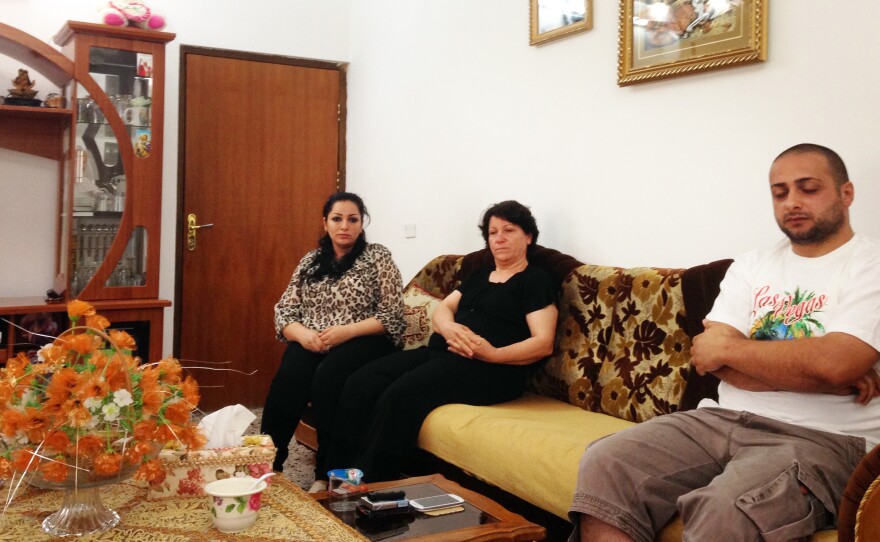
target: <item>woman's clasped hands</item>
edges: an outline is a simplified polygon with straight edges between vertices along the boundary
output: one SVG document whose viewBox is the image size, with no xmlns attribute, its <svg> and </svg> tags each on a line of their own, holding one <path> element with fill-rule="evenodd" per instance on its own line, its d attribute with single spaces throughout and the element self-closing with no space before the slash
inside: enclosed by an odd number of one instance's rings
<svg viewBox="0 0 880 542">
<path fill-rule="evenodd" d="M 490 361 L 491 352 L 496 350 L 490 343 L 475 333 L 466 326 L 453 322 L 449 322 L 441 335 L 446 339 L 449 351 L 456 354 L 464 357 L 486 361 Z"/>
<path fill-rule="evenodd" d="M 320 331 L 309 329 L 305 330 L 299 338 L 300 344 L 309 351 L 316 353 L 324 353 L 328 352 L 333 348 L 347 341 L 352 338 L 352 334 L 348 331 L 348 326 L 331 326 Z"/>
<path fill-rule="evenodd" d="M 337 325 L 326 328 L 318 333 L 319 338 L 323 343 L 326 351 L 343 343 L 351 339 L 353 335 L 349 331 L 349 326 L 341 325 L 342 326 Z"/>
<path fill-rule="evenodd" d="M 321 353 L 326 351 L 327 347 L 322 339 L 319 332 L 315 330 L 309 329 L 304 331 L 298 340 L 303 347 L 307 350 L 314 353 Z"/>
</svg>

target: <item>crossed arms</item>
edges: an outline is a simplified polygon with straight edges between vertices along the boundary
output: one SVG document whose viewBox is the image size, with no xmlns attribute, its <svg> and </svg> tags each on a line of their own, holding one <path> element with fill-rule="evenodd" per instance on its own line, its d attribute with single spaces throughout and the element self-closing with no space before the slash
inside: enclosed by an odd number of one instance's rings
<svg viewBox="0 0 880 542">
<path fill-rule="evenodd" d="M 873 397 L 880 396 L 880 377 L 872 368 L 880 357 L 877 350 L 854 336 L 839 332 L 832 332 L 820 337 L 812 337 L 781 341 L 761 341 L 749 339 L 738 330 L 724 323 L 704 320 L 705 331 L 694 338 L 691 353 L 693 363 L 700 374 L 711 372 L 720 379 L 736 387 L 751 391 L 789 391 L 846 395 L 855 394 L 858 402 L 866 405 Z"/>
</svg>

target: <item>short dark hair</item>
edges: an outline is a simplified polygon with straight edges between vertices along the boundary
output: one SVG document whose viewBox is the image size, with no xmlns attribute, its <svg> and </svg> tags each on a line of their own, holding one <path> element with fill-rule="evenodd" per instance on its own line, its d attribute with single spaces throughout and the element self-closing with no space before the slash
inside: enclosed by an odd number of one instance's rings
<svg viewBox="0 0 880 542">
<path fill-rule="evenodd" d="M 831 171 L 835 185 L 838 189 L 849 180 L 847 169 L 841 157 L 834 151 L 824 146 L 811 143 L 801 143 L 788 148 L 777 156 L 774 162 L 787 155 L 792 154 L 818 154 L 824 157 Z"/>
<path fill-rule="evenodd" d="M 535 246 L 538 238 L 539 232 L 536 222 L 528 207 L 514 200 L 507 200 L 491 206 L 484 212 L 480 228 L 484 240 L 488 247 L 489 227 L 489 223 L 492 216 L 505 220 L 518 226 L 527 234 L 531 235 L 532 239 L 529 249 Z"/>
</svg>

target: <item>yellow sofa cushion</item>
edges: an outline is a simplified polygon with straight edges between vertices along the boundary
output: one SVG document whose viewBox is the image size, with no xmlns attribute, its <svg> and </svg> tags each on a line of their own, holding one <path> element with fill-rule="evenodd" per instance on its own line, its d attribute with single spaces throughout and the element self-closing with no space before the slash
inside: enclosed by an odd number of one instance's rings
<svg viewBox="0 0 880 542">
<path fill-rule="evenodd" d="M 612 416 L 587 411 L 567 403 L 541 395 L 528 393 L 514 401 L 492 406 L 477 406 L 450 404 L 437 408 L 426 418 L 419 435 L 418 446 L 445 461 L 455 465 L 471 475 L 567 520 L 576 485 L 579 459 L 590 442 L 635 424 Z M 661 542 L 681 542 L 682 521 L 677 515 L 656 538 Z M 832 542 L 837 540 L 836 531 L 828 530 L 814 534 L 810 542 Z"/>
<path fill-rule="evenodd" d="M 589 412 L 567 403 L 536 394 L 527 394 L 515 401 L 487 407 L 452 404 L 436 408 L 423 423 L 418 442 L 419 447 L 479 478 L 562 518 L 566 518 L 575 490 L 579 460 L 588 443 L 634 424 L 606 415 Z"/>
</svg>

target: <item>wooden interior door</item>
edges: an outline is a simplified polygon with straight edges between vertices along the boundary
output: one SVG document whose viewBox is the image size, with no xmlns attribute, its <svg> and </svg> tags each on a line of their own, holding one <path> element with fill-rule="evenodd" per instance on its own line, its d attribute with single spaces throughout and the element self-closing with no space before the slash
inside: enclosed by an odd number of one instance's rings
<svg viewBox="0 0 880 542">
<path fill-rule="evenodd" d="M 261 407 L 284 348 L 274 337 L 273 310 L 301 256 L 315 247 L 322 232 L 321 205 L 331 193 L 341 188 L 344 138 L 344 65 L 303 60 L 181 47 L 181 78 L 178 233 L 174 353 L 185 366 L 203 366 L 221 370 L 196 369 L 191 371 L 201 386 L 202 410 L 209 411 L 232 403 Z M 188 216 L 193 214 L 201 228 L 197 229 L 194 251 L 187 246 Z"/>
</svg>

